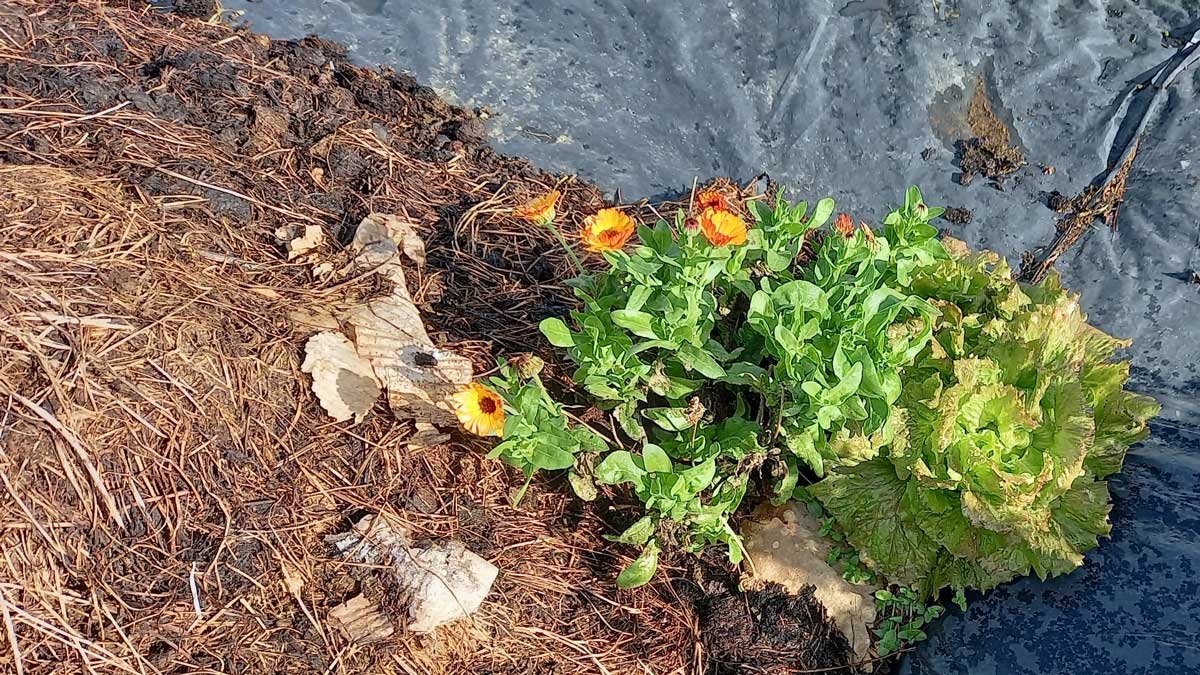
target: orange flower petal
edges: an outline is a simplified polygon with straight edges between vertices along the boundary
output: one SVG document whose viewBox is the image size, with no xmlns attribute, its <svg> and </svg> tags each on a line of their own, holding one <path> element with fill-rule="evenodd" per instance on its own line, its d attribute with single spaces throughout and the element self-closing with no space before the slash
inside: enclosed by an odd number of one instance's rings
<svg viewBox="0 0 1200 675">
<path fill-rule="evenodd" d="M 587 250 L 594 252 L 599 252 L 620 250 L 635 232 L 636 226 L 632 218 L 624 212 L 614 208 L 605 208 L 586 218 L 581 233 L 582 242 Z"/>
<path fill-rule="evenodd" d="M 698 192 L 695 198 L 695 210 L 701 213 L 708 209 L 712 209 L 724 211 L 729 210 L 729 204 L 725 196 L 721 193 L 715 190 L 705 190 Z"/>
<path fill-rule="evenodd" d="M 728 211 L 710 208 L 704 211 L 700 218 L 700 228 L 709 242 L 715 246 L 741 245 L 746 243 L 748 230 L 744 221 L 736 215 Z"/>
<path fill-rule="evenodd" d="M 541 225 L 548 225 L 554 221 L 556 214 L 556 206 L 561 194 L 558 190 L 554 190 L 529 202 L 523 206 L 513 211 L 514 215 L 527 221 Z"/>
</svg>

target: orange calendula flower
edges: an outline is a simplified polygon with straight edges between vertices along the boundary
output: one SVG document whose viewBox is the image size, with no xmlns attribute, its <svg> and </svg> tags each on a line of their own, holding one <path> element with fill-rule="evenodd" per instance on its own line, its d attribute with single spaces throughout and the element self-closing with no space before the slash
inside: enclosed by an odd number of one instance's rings
<svg viewBox="0 0 1200 675">
<path fill-rule="evenodd" d="M 839 214 L 834 223 L 834 229 L 841 235 L 846 238 L 849 238 L 853 236 L 855 228 L 852 218 L 846 213 Z"/>
<path fill-rule="evenodd" d="M 711 208 L 704 211 L 700 218 L 700 227 L 704 235 L 713 246 L 740 245 L 745 244 L 747 240 L 747 226 L 741 218 L 731 212 Z"/>
<path fill-rule="evenodd" d="M 596 252 L 613 251 L 621 249 L 634 233 L 636 227 L 632 218 L 624 212 L 614 208 L 605 208 L 586 218 L 581 233 L 581 238 L 584 245 L 589 251 Z"/>
<path fill-rule="evenodd" d="M 698 192 L 695 198 L 695 207 L 698 212 L 702 213 L 709 209 L 713 209 L 721 211 L 725 211 L 729 210 L 729 205 L 725 196 L 721 193 L 715 190 L 705 190 Z"/>
<path fill-rule="evenodd" d="M 514 211 L 514 215 L 527 221 L 540 225 L 548 225 L 553 222 L 556 216 L 556 205 L 561 195 L 558 190 L 554 190 L 531 201 Z"/>
<path fill-rule="evenodd" d="M 464 389 L 453 396 L 456 415 L 465 429 L 474 434 L 482 436 L 503 436 L 505 414 L 501 397 L 493 391 L 478 383 L 473 382 Z"/>
</svg>

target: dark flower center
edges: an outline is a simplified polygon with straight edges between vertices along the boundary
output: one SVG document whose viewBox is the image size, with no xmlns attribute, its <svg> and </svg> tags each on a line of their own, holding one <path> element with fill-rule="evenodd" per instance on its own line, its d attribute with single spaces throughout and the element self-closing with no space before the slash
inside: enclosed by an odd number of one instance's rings
<svg viewBox="0 0 1200 675">
<path fill-rule="evenodd" d="M 490 397 L 482 397 L 479 401 L 479 408 L 484 414 L 491 415 L 497 411 L 498 407 L 496 401 Z"/>
</svg>

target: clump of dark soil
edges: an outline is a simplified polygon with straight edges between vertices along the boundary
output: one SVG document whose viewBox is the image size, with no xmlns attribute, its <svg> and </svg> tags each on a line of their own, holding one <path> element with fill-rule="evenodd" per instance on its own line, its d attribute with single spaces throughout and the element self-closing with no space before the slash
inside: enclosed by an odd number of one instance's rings
<svg viewBox="0 0 1200 675">
<path fill-rule="evenodd" d="M 968 224 L 972 221 L 973 213 L 970 209 L 959 207 L 946 207 L 942 217 L 947 221 L 951 223 L 960 225 L 964 224 Z"/>
<path fill-rule="evenodd" d="M 207 19 L 213 16 L 218 10 L 218 5 L 217 0 L 174 0 L 173 9 L 176 13 L 186 17 L 202 19 Z"/>
<path fill-rule="evenodd" d="M 986 77 L 981 73 L 977 79 L 974 92 L 967 109 L 967 124 L 974 137 L 958 142 L 957 147 L 960 171 L 958 182 L 963 185 L 969 185 L 976 176 L 982 176 L 990 180 L 995 187 L 1002 190 L 1004 177 L 1017 171 L 1026 161 L 1023 152 L 1011 142 L 1011 132 L 1007 124 L 995 114 L 989 96 Z"/>
<path fill-rule="evenodd" d="M 828 619 L 822 606 L 815 598 L 811 586 L 798 595 L 791 595 L 777 584 L 771 583 L 760 589 L 743 593 L 710 587 L 709 594 L 697 601 L 702 639 L 710 655 L 713 675 L 738 675 L 749 673 L 784 675 L 799 669 L 829 669 L 825 672 L 852 672 L 848 661 L 849 645 Z"/>
<path fill-rule="evenodd" d="M 1047 206 L 1052 210 L 1059 213 L 1064 213 L 1070 209 L 1072 205 L 1072 199 L 1058 191 L 1052 191 L 1047 198 Z"/>
</svg>

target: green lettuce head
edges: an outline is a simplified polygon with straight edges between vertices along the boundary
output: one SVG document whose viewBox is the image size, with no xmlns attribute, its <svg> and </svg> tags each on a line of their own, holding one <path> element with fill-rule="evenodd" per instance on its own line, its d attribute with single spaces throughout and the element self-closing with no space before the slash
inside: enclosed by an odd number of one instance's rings
<svg viewBox="0 0 1200 675">
<path fill-rule="evenodd" d="M 890 412 L 897 430 L 888 445 L 866 461 L 844 463 L 810 489 L 839 523 L 863 560 L 894 582 L 917 585 L 932 594 L 945 587 L 987 589 L 1032 571 L 1043 578 L 1071 571 L 1110 529 L 1107 519 L 1110 508 L 1105 477 L 1120 470 L 1127 448 L 1147 436 L 1146 422 L 1160 411 L 1154 399 L 1123 390 L 1130 364 L 1111 360 L 1116 350 L 1130 343 L 1112 338 L 1088 324 L 1075 295 L 1064 292 L 1056 275 L 1033 287 L 1016 282 L 1004 261 L 991 252 L 971 253 L 951 239 L 945 244 L 950 256 L 913 270 L 910 291 L 940 309 L 933 340 L 902 373 L 902 394 Z"/>
</svg>

